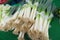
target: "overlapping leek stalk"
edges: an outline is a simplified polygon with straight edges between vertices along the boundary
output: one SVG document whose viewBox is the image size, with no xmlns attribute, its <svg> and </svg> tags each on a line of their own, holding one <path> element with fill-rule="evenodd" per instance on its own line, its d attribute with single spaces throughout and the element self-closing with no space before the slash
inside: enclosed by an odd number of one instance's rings
<svg viewBox="0 0 60 40">
<path fill-rule="evenodd" d="M 39 5 L 40 5 L 38 9 L 37 15 L 35 21 L 35 22 L 29 30 L 28 33 L 31 39 L 32 37 L 32 40 L 49 40 L 49 36 L 48 31 L 51 20 L 53 16 L 51 13 L 51 2 L 53 2 L 48 0 L 44 5 L 44 1 L 43 4 L 41 1 Z M 45 13 L 46 8 L 47 10 Z"/>
<path fill-rule="evenodd" d="M 49 26 L 52 16 L 52 14 L 48 16 L 47 14 L 46 16 L 44 11 L 43 11 L 36 16 L 35 25 L 34 23 L 28 32 L 30 33 L 28 33 L 31 39 L 32 38 L 34 40 L 49 40 L 49 37 L 48 32 Z M 41 14 L 42 12 L 42 16 Z M 43 14 L 44 14 L 44 15 L 43 16 Z"/>
<path fill-rule="evenodd" d="M 38 1 L 32 4 L 32 2 L 28 1 L 28 3 L 23 5 L 22 8 L 19 7 L 18 10 L 15 12 L 15 14 L 11 17 L 10 18 L 7 18 L 7 21 L 5 22 L 5 24 L 3 23 L 3 25 L 1 23 L 0 26 L 3 27 L 1 28 L 1 31 L 2 29 L 6 31 L 7 30 L 8 31 L 8 30 L 14 30 L 13 33 L 20 36 L 18 36 L 18 40 L 24 40 L 24 35 L 25 33 L 28 33 L 29 36 L 32 40 L 49 40 L 48 29 L 49 29 L 49 24 L 50 24 L 52 18 L 52 15 L 50 9 L 52 8 L 49 6 L 50 4 L 49 0 L 46 2 L 44 1 L 43 3 L 41 2 L 40 3 Z M 48 11 L 45 12 L 46 8 Z M 49 4 L 47 5 L 48 2 Z M 40 7 L 39 6 L 40 5 Z M 39 9 L 41 9 L 39 10 Z M 36 0 L 35 0 L 36 1 Z M 45 2 L 45 3 L 44 2 Z M 5 19 L 6 19 L 6 18 Z"/>
</svg>

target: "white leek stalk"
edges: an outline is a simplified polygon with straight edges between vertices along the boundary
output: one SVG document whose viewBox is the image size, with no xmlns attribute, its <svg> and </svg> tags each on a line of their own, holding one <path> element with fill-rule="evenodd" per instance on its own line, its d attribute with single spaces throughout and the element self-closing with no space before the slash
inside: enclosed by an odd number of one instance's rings
<svg viewBox="0 0 60 40">
<path fill-rule="evenodd" d="M 34 4 L 32 8 L 32 11 L 30 15 L 30 19 L 34 20 L 35 16 L 36 16 L 36 12 L 38 4 L 38 2 Z"/>
<path fill-rule="evenodd" d="M 6 5 L 2 4 L 0 6 L 0 21 L 9 16 L 7 16 L 8 12 L 7 14 L 8 10 L 10 10 L 11 6 L 7 4 Z"/>
<path fill-rule="evenodd" d="M 49 29 L 49 25 L 52 17 L 52 14 L 51 15 L 46 15 L 44 11 L 41 12 L 41 13 L 38 13 L 38 16 L 36 17 L 36 19 L 35 19 L 35 24 L 34 25 L 33 24 L 28 33 L 31 39 L 32 38 L 32 40 L 49 40 L 48 29 Z M 42 36 L 40 37 L 40 36 Z M 43 37 L 41 38 L 41 37 Z M 43 34 L 43 35 L 42 35 Z"/>
<path fill-rule="evenodd" d="M 18 39 L 20 39 L 21 38 L 21 39 L 24 39 L 24 37 L 22 38 L 22 36 L 19 36 L 23 34 L 24 35 L 28 30 L 30 28 L 31 25 L 31 23 L 28 23 L 29 22 L 30 11 L 31 11 L 31 8 L 30 5 L 28 5 L 26 4 L 24 5 L 24 9 L 23 10 L 25 11 L 23 12 L 24 13 L 22 17 L 24 18 L 23 21 L 24 23 L 22 24 L 22 26 L 21 26 L 21 31 L 20 32 L 22 32 L 22 34 L 19 35 Z M 25 6 L 27 6 L 26 9 Z M 22 15 L 20 14 L 20 15 Z M 20 17 L 21 17 L 21 16 Z"/>
</svg>

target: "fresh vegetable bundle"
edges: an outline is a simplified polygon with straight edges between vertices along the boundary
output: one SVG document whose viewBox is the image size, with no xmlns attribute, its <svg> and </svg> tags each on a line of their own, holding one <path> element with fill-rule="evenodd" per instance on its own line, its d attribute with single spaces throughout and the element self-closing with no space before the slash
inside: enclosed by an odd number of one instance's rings
<svg viewBox="0 0 60 40">
<path fill-rule="evenodd" d="M 51 12 L 52 6 L 51 8 L 52 4 L 51 6 L 52 0 L 43 0 L 45 1 L 40 0 L 42 1 L 36 0 L 33 2 L 29 0 L 28 2 L 27 0 L 27 3 L 23 5 L 23 6 L 18 8 L 18 9 L 15 13 L 15 14 L 11 16 L 13 17 L 9 17 L 8 16 L 7 21 L 2 21 L 6 23 L 4 23 L 0 22 L 3 24 L 0 24 L 0 28 L 1 26 L 0 30 L 6 31 L 10 30 L 14 30 L 13 33 L 17 35 L 19 35 L 18 40 L 24 40 L 24 34 L 27 33 L 28 33 L 29 37 L 33 40 L 49 40 L 49 36 L 48 32 L 49 26 L 53 16 L 52 11 Z M 6 19 L 6 18 L 5 17 L 5 19 Z"/>
</svg>

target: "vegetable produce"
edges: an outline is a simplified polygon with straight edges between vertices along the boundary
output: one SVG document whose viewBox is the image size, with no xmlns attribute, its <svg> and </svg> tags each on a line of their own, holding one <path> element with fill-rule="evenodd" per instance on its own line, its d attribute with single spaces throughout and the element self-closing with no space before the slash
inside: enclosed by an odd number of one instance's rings
<svg viewBox="0 0 60 40">
<path fill-rule="evenodd" d="M 1 20 L 5 18 L 9 13 L 8 13 L 11 7 L 11 6 L 7 4 L 5 5 L 1 4 L 0 7 L 0 23 L 1 21 Z"/>
<path fill-rule="evenodd" d="M 1 21 L 0 28 L 1 26 L 0 30 L 8 31 L 9 30 L 13 30 L 13 34 L 19 35 L 18 38 L 18 40 L 24 40 L 24 37 L 25 33 L 28 33 L 29 37 L 33 40 L 49 40 L 49 36 L 48 31 L 50 23 L 52 19 L 53 15 L 51 9 L 52 11 L 52 9 L 51 5 L 52 7 L 51 3 L 52 5 L 52 0 L 49 0 L 45 1 L 47 0 L 42 1 L 42 0 L 41 1 L 37 0 L 33 1 L 35 2 L 28 0 L 27 3 L 20 7 L 19 5 L 19 7 L 17 11 L 16 11 L 14 15 L 11 15 L 11 17 L 8 16 L 8 18 L 5 18 L 5 20 L 4 19 L 2 23 Z M 5 21 L 6 19 L 8 21 Z M 5 22 L 5 23 L 4 24 L 4 22 Z"/>
</svg>

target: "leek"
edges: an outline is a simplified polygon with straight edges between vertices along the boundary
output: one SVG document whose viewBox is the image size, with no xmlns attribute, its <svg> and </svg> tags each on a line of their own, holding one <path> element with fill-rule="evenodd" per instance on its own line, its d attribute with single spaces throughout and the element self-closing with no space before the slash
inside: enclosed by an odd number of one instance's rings
<svg viewBox="0 0 60 40">
<path fill-rule="evenodd" d="M 32 40 L 49 40 L 49 37 L 48 32 L 49 26 L 53 16 L 51 9 L 51 4 L 52 0 L 49 0 L 45 1 L 47 0 L 42 1 L 42 0 L 41 1 L 37 0 L 34 1 L 34 3 L 31 2 L 34 0 L 29 1 L 31 0 L 28 0 L 27 3 L 20 7 L 19 5 L 19 7 L 17 11 L 16 11 L 14 15 L 10 15 L 12 16 L 10 17 L 5 14 L 3 16 L 5 15 L 8 17 L 5 18 L 4 16 L 4 20 L 3 19 L 0 25 L 1 26 L 2 26 L 2 27 L 1 31 L 2 29 L 6 31 L 7 29 L 7 31 L 12 29 L 13 31 L 14 29 L 13 33 L 17 35 L 19 35 L 18 38 L 18 40 L 24 40 L 24 34 L 27 32 L 29 36 Z M 2 15 L 2 13 L 5 13 L 6 11 L 6 9 L 2 12 L 2 8 L 1 11 L 0 9 L 1 13 L 0 15 Z M 8 7 L 7 10 L 10 10 L 10 7 L 6 6 L 3 8 Z M 2 18 L 2 16 L 0 18 L 1 20 Z M 44 10 L 48 9 L 47 10 L 47 11 Z M 7 18 L 7 21 L 5 21 L 6 20 Z M 10 13 L 9 11 L 8 13 Z M 3 5 L 2 4 L 2 6 L 3 6 Z M 5 22 L 5 23 L 4 24 L 4 22 Z M 2 24 L 3 24 L 4 25 L 2 25 Z"/>
</svg>

